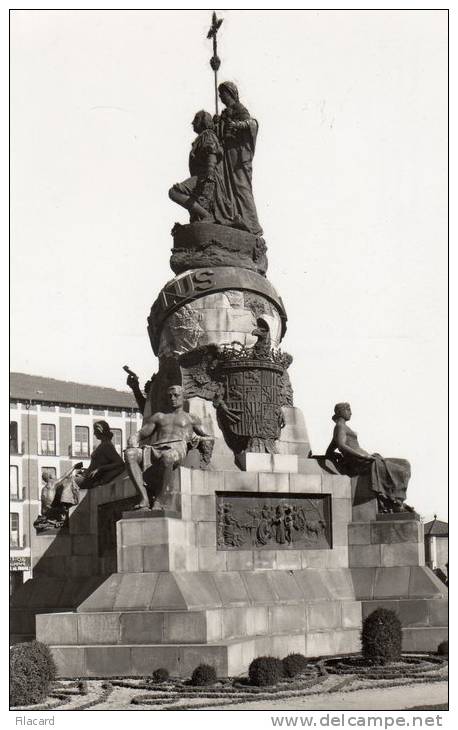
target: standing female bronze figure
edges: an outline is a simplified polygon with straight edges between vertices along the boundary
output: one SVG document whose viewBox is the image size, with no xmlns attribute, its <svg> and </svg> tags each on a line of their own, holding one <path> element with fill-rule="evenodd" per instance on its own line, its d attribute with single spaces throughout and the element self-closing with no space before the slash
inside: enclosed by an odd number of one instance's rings
<svg viewBox="0 0 458 730">
<path fill-rule="evenodd" d="M 252 163 L 255 151 L 258 128 L 258 122 L 250 116 L 249 112 L 239 101 L 238 89 L 233 82 L 223 82 L 218 88 L 220 98 L 225 107 L 218 120 L 218 135 L 222 144 L 224 155 L 223 160 L 225 187 L 233 202 L 235 211 L 234 225 L 257 235 L 262 236 L 262 230 L 258 220 L 252 187 Z"/>
</svg>

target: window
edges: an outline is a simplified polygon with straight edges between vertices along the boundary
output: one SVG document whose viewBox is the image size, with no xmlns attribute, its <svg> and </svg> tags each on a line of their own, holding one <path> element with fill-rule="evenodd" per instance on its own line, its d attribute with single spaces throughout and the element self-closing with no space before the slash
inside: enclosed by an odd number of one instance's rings
<svg viewBox="0 0 458 730">
<path fill-rule="evenodd" d="M 56 469 L 55 467 L 42 467 L 41 470 L 41 475 L 43 478 L 43 474 L 47 473 L 48 474 L 54 479 L 56 479 L 57 478 Z"/>
<path fill-rule="evenodd" d="M 16 421 L 10 421 L 10 454 L 18 454 L 18 425 Z"/>
<path fill-rule="evenodd" d="M 78 414 L 89 415 L 90 411 L 89 412 L 89 408 L 85 407 L 75 407 L 75 414 Z"/>
<path fill-rule="evenodd" d="M 56 427 L 51 424 L 41 424 L 41 451 L 42 455 L 56 455 Z"/>
<path fill-rule="evenodd" d="M 97 408 L 93 408 L 92 412 L 94 416 L 95 415 L 100 416 L 104 416 L 105 414 L 105 410 L 103 409 Z"/>
<path fill-rule="evenodd" d="M 10 499 L 15 500 L 19 500 L 19 487 L 18 466 L 10 466 Z"/>
<path fill-rule="evenodd" d="M 55 412 L 56 411 L 56 407 L 53 405 L 45 404 L 41 404 L 41 411 L 51 412 Z"/>
<path fill-rule="evenodd" d="M 121 457 L 122 455 L 122 430 L 120 429 L 111 429 L 111 430 L 113 434 L 113 438 L 112 442 L 116 450 L 119 454 Z"/>
<path fill-rule="evenodd" d="M 19 513 L 10 513 L 10 547 L 19 547 Z"/>
<path fill-rule="evenodd" d="M 75 426 L 75 432 L 74 455 L 78 456 L 89 457 L 89 428 L 81 426 Z"/>
</svg>

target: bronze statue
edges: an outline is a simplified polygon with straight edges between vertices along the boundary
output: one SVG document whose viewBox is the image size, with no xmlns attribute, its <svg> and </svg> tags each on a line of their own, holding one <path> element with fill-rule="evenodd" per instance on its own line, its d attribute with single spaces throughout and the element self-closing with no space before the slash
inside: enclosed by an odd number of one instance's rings
<svg viewBox="0 0 458 730">
<path fill-rule="evenodd" d="M 138 375 L 134 372 L 126 364 L 122 367 L 128 374 L 126 382 L 128 386 L 132 391 L 140 411 L 143 415 L 145 411 L 145 407 L 149 392 L 156 376 L 154 373 L 151 377 L 145 384 L 142 391 L 140 387 Z"/>
<path fill-rule="evenodd" d="M 66 520 L 70 507 L 77 505 L 79 501 L 79 488 L 77 479 L 77 475 L 81 474 L 83 463 L 81 461 L 74 465 L 58 480 L 49 472 L 45 471 L 42 475 L 42 479 L 44 483 L 41 493 L 41 513 L 34 522 L 34 526 L 38 533 L 53 529 L 57 529 L 63 526 Z"/>
<path fill-rule="evenodd" d="M 85 489 L 89 489 L 107 483 L 111 481 L 121 474 L 125 467 L 123 460 L 116 450 L 112 442 L 113 435 L 107 422 L 103 420 L 99 420 L 94 423 L 93 428 L 94 435 L 100 442 L 91 455 L 90 464 L 80 477 L 80 488 Z"/>
<path fill-rule="evenodd" d="M 251 334 L 257 337 L 256 343 L 253 347 L 253 353 L 255 357 L 260 359 L 265 358 L 269 358 L 272 350 L 270 331 L 268 324 L 261 318 L 257 318 L 256 327 Z"/>
<path fill-rule="evenodd" d="M 415 511 L 404 503 L 407 488 L 411 473 L 409 461 L 402 459 L 384 458 L 378 453 L 370 454 L 359 446 L 357 435 L 347 424 L 352 415 L 350 403 L 339 403 L 335 405 L 333 418 L 335 425 L 333 437 L 326 451 L 326 457 L 334 461 L 339 470 L 351 476 L 369 473 L 371 482 L 371 489 L 376 493 L 380 512 L 390 512 Z"/>
<path fill-rule="evenodd" d="M 225 107 L 217 121 L 218 136 L 222 143 L 224 156 L 223 161 L 225 188 L 232 201 L 234 211 L 233 224 L 256 235 L 262 235 L 262 229 L 259 223 L 252 189 L 252 162 L 255 151 L 258 128 L 258 122 L 250 116 L 249 111 L 239 102 L 239 95 L 237 87 L 233 82 L 227 81 L 219 85 L 218 89 L 220 98 Z"/>
<path fill-rule="evenodd" d="M 180 183 L 176 183 L 169 191 L 170 199 L 190 211 L 190 222 L 202 221 L 213 222 L 230 225 L 233 214 L 231 202 L 227 195 L 224 183 L 222 163 L 223 151 L 215 131 L 214 123 L 211 114 L 202 110 L 196 113 L 192 123 L 193 128 L 197 136 L 192 145 L 189 160 L 190 177 Z"/>
<path fill-rule="evenodd" d="M 51 509 L 55 499 L 57 486 L 57 480 L 50 472 L 42 472 L 42 480 L 45 484 L 42 488 L 40 499 L 41 503 L 41 515 L 46 516 Z"/>
<path fill-rule="evenodd" d="M 137 489 L 140 500 L 134 509 L 150 510 L 150 502 L 144 482 L 143 472 L 151 465 L 155 466 L 160 472 L 160 491 L 154 502 L 154 509 L 164 510 L 167 506 L 163 503 L 166 491 L 169 486 L 172 470 L 178 465 L 182 463 L 188 451 L 189 446 L 196 446 L 201 439 L 213 439 L 202 430 L 199 419 L 183 411 L 184 399 L 182 386 L 174 385 L 166 389 L 170 408 L 167 413 L 158 412 L 147 418 L 139 432 L 129 438 L 128 447 L 125 451 L 125 460 L 128 472 Z"/>
</svg>

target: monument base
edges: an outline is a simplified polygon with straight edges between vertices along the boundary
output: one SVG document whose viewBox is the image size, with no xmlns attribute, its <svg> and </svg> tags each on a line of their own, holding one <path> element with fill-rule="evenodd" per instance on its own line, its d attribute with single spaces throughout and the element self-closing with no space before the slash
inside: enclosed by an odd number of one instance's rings
<svg viewBox="0 0 458 730">
<path fill-rule="evenodd" d="M 393 608 L 402 620 L 404 651 L 435 651 L 447 632 L 447 589 L 424 564 L 422 524 L 416 520 L 377 520 L 369 494 L 363 510 L 352 499 L 352 483 L 348 477 L 330 473 L 315 460 L 289 455 L 247 454 L 244 471 L 213 471 L 180 467 L 174 472 L 181 517 L 136 513 L 122 518 L 134 491 L 128 480 L 90 492 L 71 516 L 68 535 L 39 537 L 47 546 L 34 571 L 34 577 L 15 596 L 15 616 L 29 619 L 36 612 L 36 637 L 50 645 L 60 677 L 145 676 L 163 665 L 175 676 L 187 677 L 202 661 L 214 665 L 220 677 L 245 673 L 252 659 L 265 653 L 281 657 L 296 651 L 311 657 L 359 652 L 362 619 L 379 606 Z M 78 517 L 78 508 L 87 520 Z"/>
<path fill-rule="evenodd" d="M 395 611 L 403 626 L 403 651 L 436 651 L 440 642 L 448 638 L 448 589 L 425 564 L 423 525 L 414 513 L 398 513 L 390 515 L 376 515 L 375 520 L 352 522 L 348 527 L 349 547 L 349 561 L 354 579 L 357 596 L 361 601 L 363 619 L 379 607 Z M 355 511 L 360 515 L 359 506 Z"/>
<path fill-rule="evenodd" d="M 203 662 L 213 664 L 219 676 L 234 676 L 246 671 L 251 660 L 259 655 L 268 654 L 282 657 L 292 652 L 315 656 L 358 652 L 361 623 L 361 603 L 353 599 L 354 593 L 350 571 L 344 569 L 282 570 L 211 572 L 119 573 L 111 576 L 78 608 L 77 612 L 37 616 L 37 636 L 51 645 L 60 676 L 121 676 L 150 674 L 159 667 L 165 667 L 175 676 L 188 677 L 197 665 Z"/>
</svg>

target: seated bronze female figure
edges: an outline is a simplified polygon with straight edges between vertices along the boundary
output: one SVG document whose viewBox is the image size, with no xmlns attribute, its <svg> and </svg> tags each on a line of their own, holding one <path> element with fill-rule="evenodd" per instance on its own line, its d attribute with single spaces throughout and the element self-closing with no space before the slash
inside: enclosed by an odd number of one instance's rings
<svg viewBox="0 0 458 730">
<path fill-rule="evenodd" d="M 89 466 L 80 474 L 77 480 L 81 489 L 88 489 L 105 484 L 114 479 L 124 471 L 125 467 L 123 460 L 116 450 L 112 442 L 113 434 L 108 423 L 102 419 L 93 423 L 93 433 L 95 438 L 100 442 L 91 454 L 91 458 Z"/>
<path fill-rule="evenodd" d="M 366 474 L 370 475 L 370 487 L 376 493 L 380 512 L 390 512 L 415 511 L 405 503 L 406 492 L 411 473 L 409 462 L 405 459 L 389 458 L 384 458 L 378 453 L 370 454 L 359 446 L 357 435 L 347 424 L 352 415 L 350 403 L 339 403 L 335 405 L 333 419 L 335 423 L 333 436 L 326 452 L 326 457 L 334 462 L 340 472 L 352 476 Z"/>
</svg>

